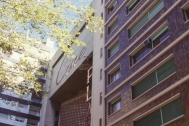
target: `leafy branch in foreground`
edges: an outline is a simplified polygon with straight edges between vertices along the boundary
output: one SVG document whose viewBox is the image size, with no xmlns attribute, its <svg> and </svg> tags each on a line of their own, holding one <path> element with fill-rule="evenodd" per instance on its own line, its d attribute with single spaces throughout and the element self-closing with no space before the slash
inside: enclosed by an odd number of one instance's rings
<svg viewBox="0 0 189 126">
<path fill-rule="evenodd" d="M 51 0 L 0 0 L 0 46 L 2 51 L 1 56 L 8 54 L 12 55 L 12 52 L 21 52 L 22 56 L 18 63 L 16 63 L 9 65 L 1 58 L 0 67 L 0 82 L 4 89 L 15 89 L 16 93 L 20 95 L 23 95 L 33 91 L 37 92 L 42 91 L 41 84 L 36 81 L 35 74 L 39 68 L 40 64 L 39 60 L 48 61 L 51 59 L 43 52 L 40 47 L 35 45 L 41 44 L 45 41 L 47 37 L 54 39 L 57 43 L 59 48 L 69 57 L 74 57 L 72 54 L 74 50 L 72 48 L 68 48 L 73 44 L 80 46 L 85 46 L 85 43 L 79 40 L 77 36 L 81 33 L 77 32 L 73 34 L 72 30 L 73 25 L 76 32 L 81 27 L 81 23 L 85 22 L 87 29 L 92 32 L 98 32 L 102 33 L 103 20 L 99 17 L 94 17 L 94 9 L 86 5 L 78 7 L 66 0 L 57 1 Z"/>
</svg>

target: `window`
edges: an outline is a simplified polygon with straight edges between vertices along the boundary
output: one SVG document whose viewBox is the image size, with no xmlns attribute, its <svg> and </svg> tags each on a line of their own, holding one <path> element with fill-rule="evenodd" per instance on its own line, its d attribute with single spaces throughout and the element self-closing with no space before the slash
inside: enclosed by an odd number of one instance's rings
<svg viewBox="0 0 189 126">
<path fill-rule="evenodd" d="M 183 115 L 182 104 L 180 97 L 179 99 L 177 99 L 166 105 L 155 111 L 139 120 L 134 123 L 135 125 L 136 126 L 149 126 L 147 125 L 154 126 L 161 126 L 166 123 L 182 115 Z"/>
<path fill-rule="evenodd" d="M 103 118 L 99 119 L 99 126 L 102 126 L 102 119 Z"/>
<path fill-rule="evenodd" d="M 100 94 L 100 106 L 102 103 L 102 91 Z"/>
<path fill-rule="evenodd" d="M 168 26 L 165 26 L 164 28 L 159 31 L 156 35 L 151 38 L 152 44 L 152 48 L 156 47 L 156 46 L 160 43 L 171 34 L 169 33 L 168 29 Z"/>
<path fill-rule="evenodd" d="M 20 117 L 16 117 L 15 121 L 20 122 L 22 122 L 23 123 L 25 119 Z"/>
<path fill-rule="evenodd" d="M 159 30 L 156 34 L 146 41 L 145 42 L 143 47 L 138 50 L 135 54 L 131 56 L 131 66 L 133 65 L 141 59 L 146 55 L 149 53 L 147 52 L 149 52 L 158 45 L 170 35 L 169 30 L 168 32 L 168 27 L 167 25 L 165 26 Z"/>
<path fill-rule="evenodd" d="M 103 11 L 101 14 L 101 18 L 103 19 Z"/>
<path fill-rule="evenodd" d="M 100 51 L 100 58 L 102 58 L 103 54 L 103 48 L 101 48 Z"/>
<path fill-rule="evenodd" d="M 109 49 L 108 50 L 108 58 L 112 57 L 119 49 L 119 42 L 118 42 Z"/>
<path fill-rule="evenodd" d="M 129 37 L 131 37 L 137 32 L 141 29 L 139 28 L 142 28 L 146 22 L 150 20 L 157 12 L 158 14 L 158 10 L 159 12 L 161 8 L 164 7 L 164 3 L 163 0 L 158 0 L 160 1 L 156 3 L 143 17 L 131 28 L 130 27 L 129 33 Z"/>
<path fill-rule="evenodd" d="M 108 8 L 108 14 L 110 14 L 116 6 L 117 4 L 117 0 L 115 0 Z"/>
<path fill-rule="evenodd" d="M 100 81 L 102 78 L 102 68 L 100 71 Z"/>
<path fill-rule="evenodd" d="M 55 117 L 58 117 L 59 115 L 59 111 L 55 111 Z"/>
<path fill-rule="evenodd" d="M 174 59 L 172 58 L 152 73 L 146 77 L 141 81 L 132 87 L 133 95 L 133 99 L 139 96 L 143 93 L 145 92 L 157 84 L 170 75 L 176 71 L 175 65 L 174 63 Z"/>
<path fill-rule="evenodd" d="M 117 21 L 113 21 L 115 22 L 111 24 L 108 28 L 108 35 L 111 33 L 117 28 L 118 24 L 118 19 L 115 20 Z"/>
<path fill-rule="evenodd" d="M 132 2 L 128 5 L 127 10 L 128 14 L 140 1 L 141 0 L 132 0 Z"/>
<path fill-rule="evenodd" d="M 150 44 L 146 45 L 143 47 L 136 53 L 132 56 L 132 60 L 131 63 L 132 61 L 131 66 L 137 62 L 147 54 L 148 54 L 148 52 L 153 48 L 149 45 Z"/>
<path fill-rule="evenodd" d="M 185 21 L 189 20 L 189 4 L 188 7 L 185 9 L 183 11 Z"/>
<path fill-rule="evenodd" d="M 58 121 L 55 121 L 54 124 L 54 126 L 58 126 Z"/>
<path fill-rule="evenodd" d="M 109 75 L 109 84 L 110 84 L 117 80 L 120 76 L 120 69 L 117 69 L 116 71 Z"/>
<path fill-rule="evenodd" d="M 115 99 L 111 102 L 109 104 L 109 115 L 110 115 L 121 109 L 121 98 L 119 95 L 119 97 Z"/>
</svg>

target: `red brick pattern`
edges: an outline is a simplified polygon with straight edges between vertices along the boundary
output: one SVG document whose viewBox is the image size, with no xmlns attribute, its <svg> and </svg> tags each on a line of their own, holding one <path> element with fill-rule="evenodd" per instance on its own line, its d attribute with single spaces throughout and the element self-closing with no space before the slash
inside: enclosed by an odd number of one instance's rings
<svg viewBox="0 0 189 126">
<path fill-rule="evenodd" d="M 77 96 L 77 97 L 70 100 L 61 104 L 60 113 L 60 126 L 84 126 L 86 125 L 85 118 L 86 120 L 86 115 L 88 108 L 88 103 L 86 103 L 86 95 L 79 95 L 81 96 Z"/>
</svg>

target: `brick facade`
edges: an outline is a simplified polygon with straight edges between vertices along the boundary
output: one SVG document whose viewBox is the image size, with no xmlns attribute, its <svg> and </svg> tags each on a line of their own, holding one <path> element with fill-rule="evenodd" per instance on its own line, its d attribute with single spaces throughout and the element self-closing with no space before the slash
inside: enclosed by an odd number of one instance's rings
<svg viewBox="0 0 189 126">
<path fill-rule="evenodd" d="M 77 96 L 76 97 L 69 100 L 61 104 L 60 111 L 60 126 L 85 126 L 86 124 L 86 116 L 88 109 L 88 103 L 86 101 L 86 94 Z"/>
<path fill-rule="evenodd" d="M 105 67 L 109 66 L 118 56 L 134 42 L 136 42 L 124 55 L 109 67 L 105 72 L 106 79 L 105 84 L 106 88 L 105 89 L 106 94 L 110 93 L 113 90 L 122 82 L 129 77 L 139 69 L 146 64 L 154 57 L 161 52 L 168 46 L 174 42 L 179 37 L 183 34 L 188 31 L 189 27 L 189 22 L 185 23 L 183 19 L 182 9 L 180 8 L 189 0 L 183 0 L 169 13 L 161 20 L 150 30 L 145 34 L 137 41 L 136 40 L 158 20 L 164 14 L 179 0 L 164 0 L 164 7 L 151 19 L 131 38 L 128 37 L 128 27 L 141 15 L 143 11 L 138 12 L 134 18 L 133 16 L 137 11 L 147 0 L 142 0 L 132 11 L 128 16 L 126 13 L 126 7 L 124 6 L 119 10 L 117 14 L 118 18 L 118 26 L 109 36 L 107 31 L 108 29 L 106 26 L 105 31 L 106 36 L 105 41 L 106 43 L 113 39 L 106 45 L 106 54 Z M 117 90 L 113 92 L 105 98 L 106 106 L 105 104 L 106 118 L 106 125 L 109 125 L 117 119 L 123 116 L 143 103 L 153 97 L 157 95 L 175 83 L 189 74 L 189 35 L 187 35 L 174 46 L 163 54 L 135 76 L 129 80 L 122 86 Z M 176 73 L 172 75 L 133 101 L 132 97 L 132 91 L 131 84 L 159 63 L 172 54 L 173 54 L 174 59 L 176 67 Z M 188 93 L 189 87 L 189 82 L 184 82 L 183 84 L 160 97 L 159 98 L 131 114 L 124 119 L 119 121 L 114 126 L 134 126 L 133 119 L 134 119 L 149 110 L 150 110 L 159 104 L 165 101 L 178 93 L 181 93 L 182 105 L 183 105 L 184 117 L 174 121 L 166 126 L 188 126 L 189 124 L 188 117 L 189 119 L 189 110 L 188 105 L 189 97 Z M 164 42 L 160 44 L 149 53 L 141 60 L 132 67 L 130 67 L 130 59 L 129 54 L 139 46 L 143 42 L 159 27 L 167 21 L 169 29 L 170 34 L 168 38 Z M 110 116 L 108 116 L 108 101 L 121 92 L 121 109 L 117 112 Z M 112 84 L 108 86 L 108 74 L 117 64 L 120 64 L 121 77 Z M 108 49 L 113 42 L 119 38 L 120 46 L 119 51 L 112 57 L 108 60 Z M 112 38 L 120 29 L 132 16 L 132 19 L 119 34 L 112 39 Z M 143 10 L 152 4 L 156 0 L 152 0 L 145 5 Z M 114 13 L 119 7 L 123 1 L 122 0 L 118 0 L 118 5 L 112 13 Z M 106 12 L 106 21 L 110 18 L 112 14 L 108 16 Z"/>
</svg>

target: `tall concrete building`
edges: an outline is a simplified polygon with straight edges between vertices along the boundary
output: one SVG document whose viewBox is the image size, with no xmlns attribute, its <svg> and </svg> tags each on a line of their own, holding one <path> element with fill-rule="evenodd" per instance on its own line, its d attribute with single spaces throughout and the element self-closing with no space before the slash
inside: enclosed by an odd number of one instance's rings
<svg viewBox="0 0 189 126">
<path fill-rule="evenodd" d="M 15 93 L 13 89 L 3 89 L 0 93 L 0 126 L 40 126 L 39 124 L 41 107 L 42 105 L 41 99 L 42 99 L 40 95 L 36 95 L 36 93 L 30 93 L 21 97 Z M 7 63 L 11 65 L 18 64 L 19 64 L 20 60 L 20 58 L 23 54 L 20 52 L 14 52 L 10 55 L 7 55 L 3 53 L 0 54 L 0 59 L 1 57 L 2 61 Z M 52 47 L 48 47 L 44 45 L 38 45 L 44 52 L 46 54 L 51 57 L 53 56 L 56 51 L 57 50 Z M 45 76 L 37 76 L 38 78 L 38 82 L 39 82 L 43 85 L 45 84 L 46 78 L 45 74 L 43 75 Z M 42 65 L 39 70 L 45 73 L 46 72 L 47 68 L 47 66 L 46 65 Z M 38 62 L 38 58 L 37 55 L 39 54 L 35 54 L 36 57 L 31 57 L 31 59 L 36 61 L 37 62 Z M 12 73 L 16 74 L 19 72 L 14 70 L 9 70 L 9 72 L 14 72 Z M 46 42 L 49 43 L 49 40 Z"/>
<path fill-rule="evenodd" d="M 189 30 L 189 0 L 105 0 L 105 56 L 105 70 L 104 68 L 105 76 L 105 117 L 104 121 L 106 126 L 159 126 L 163 125 L 170 126 L 189 126 L 189 106 L 188 108 L 189 100 L 188 94 L 189 86 Z"/>
<path fill-rule="evenodd" d="M 47 80 L 45 85 L 49 92 L 48 96 L 43 96 L 42 117 L 39 124 L 42 126 L 87 126 L 100 124 L 102 126 L 104 117 L 104 104 L 103 100 L 104 90 L 104 77 L 103 73 L 104 67 L 104 35 L 100 35 L 99 33 L 92 33 L 88 31 L 85 27 L 85 22 L 83 22 L 78 30 L 81 34 L 78 36 L 79 40 L 80 40 L 86 43 L 86 47 L 80 47 L 73 45 L 72 47 L 74 50 L 74 55 L 77 56 L 73 59 L 68 59 L 61 51 L 57 51 L 49 64 L 49 68 L 47 73 L 50 78 L 51 79 Z M 94 16 L 103 17 L 104 5 L 103 1 L 93 1 L 91 5 L 96 11 Z M 99 7 L 99 9 L 95 8 Z"/>
</svg>

